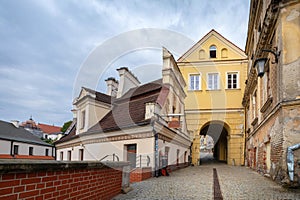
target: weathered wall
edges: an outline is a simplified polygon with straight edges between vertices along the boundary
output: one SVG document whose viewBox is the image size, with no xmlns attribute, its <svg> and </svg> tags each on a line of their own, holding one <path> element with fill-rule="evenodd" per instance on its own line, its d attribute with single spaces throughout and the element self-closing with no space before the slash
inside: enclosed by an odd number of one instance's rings
<svg viewBox="0 0 300 200">
<path fill-rule="evenodd" d="M 72 199 L 110 199 L 121 192 L 122 182 L 122 168 L 128 164 L 126 163 L 108 163 L 104 164 L 99 162 L 60 162 L 54 161 L 40 162 L 26 161 L 26 163 L 20 161 L 16 162 L 6 161 L 8 162 L 1 161 L 0 166 L 0 199 L 22 199 L 26 200 L 43 199 L 59 199 L 63 200 Z"/>
</svg>

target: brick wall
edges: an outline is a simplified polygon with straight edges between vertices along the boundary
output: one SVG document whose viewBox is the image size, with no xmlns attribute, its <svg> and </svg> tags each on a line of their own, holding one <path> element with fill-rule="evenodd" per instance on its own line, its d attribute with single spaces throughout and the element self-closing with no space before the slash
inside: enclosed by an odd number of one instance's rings
<svg viewBox="0 0 300 200">
<path fill-rule="evenodd" d="M 19 162 L 11 163 L 0 163 L 0 199 L 6 199 L 43 200 L 41 199 L 54 200 L 81 199 L 110 199 L 121 192 L 122 186 L 122 168 L 125 163 L 105 163 L 105 164 L 97 162 L 78 162 L 74 163 L 70 162 L 63 162 L 51 161 L 39 163 L 29 163 L 27 160 L 26 163 Z"/>
<path fill-rule="evenodd" d="M 152 177 L 152 168 L 150 167 L 148 168 L 137 168 L 130 172 L 130 181 L 131 183 L 135 182 L 139 182 L 147 179 Z"/>
</svg>

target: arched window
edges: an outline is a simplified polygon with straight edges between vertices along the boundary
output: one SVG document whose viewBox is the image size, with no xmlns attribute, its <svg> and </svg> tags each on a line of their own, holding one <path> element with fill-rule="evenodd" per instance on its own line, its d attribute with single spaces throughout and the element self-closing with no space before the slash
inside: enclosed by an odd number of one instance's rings
<svg viewBox="0 0 300 200">
<path fill-rule="evenodd" d="M 209 51 L 210 49 L 210 58 L 216 58 L 216 54 L 217 48 L 215 45 L 211 45 L 213 46 L 210 46 Z"/>
<path fill-rule="evenodd" d="M 205 59 L 205 52 L 202 48 L 199 52 L 199 59 Z"/>
<path fill-rule="evenodd" d="M 221 57 L 223 58 L 227 58 L 228 56 L 228 50 L 225 48 L 224 47 L 221 51 Z"/>
</svg>

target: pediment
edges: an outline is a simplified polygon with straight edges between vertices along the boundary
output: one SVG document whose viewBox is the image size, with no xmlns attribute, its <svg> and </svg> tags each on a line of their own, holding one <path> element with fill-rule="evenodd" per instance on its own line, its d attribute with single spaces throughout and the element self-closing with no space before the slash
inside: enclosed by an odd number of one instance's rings
<svg viewBox="0 0 300 200">
<path fill-rule="evenodd" d="M 223 60 L 242 59 L 246 59 L 247 57 L 243 50 L 238 47 L 231 42 L 220 34 L 214 30 L 212 30 L 201 39 L 185 53 L 178 59 L 178 62 L 191 62 L 212 61 Z M 217 47 L 216 48 L 216 58 L 210 58 L 210 47 L 212 47 L 213 46 Z"/>
</svg>

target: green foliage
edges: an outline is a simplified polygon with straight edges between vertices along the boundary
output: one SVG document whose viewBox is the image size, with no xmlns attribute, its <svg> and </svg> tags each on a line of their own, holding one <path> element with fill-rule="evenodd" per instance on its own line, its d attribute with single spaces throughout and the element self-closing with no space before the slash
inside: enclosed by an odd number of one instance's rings
<svg viewBox="0 0 300 200">
<path fill-rule="evenodd" d="M 52 140 L 51 138 L 45 139 L 46 138 L 41 138 L 43 141 L 49 144 L 53 144 L 56 140 Z"/>
<path fill-rule="evenodd" d="M 70 121 L 65 122 L 62 128 L 61 129 L 62 134 L 63 133 L 67 132 L 66 131 L 72 123 L 71 119 Z"/>
</svg>

